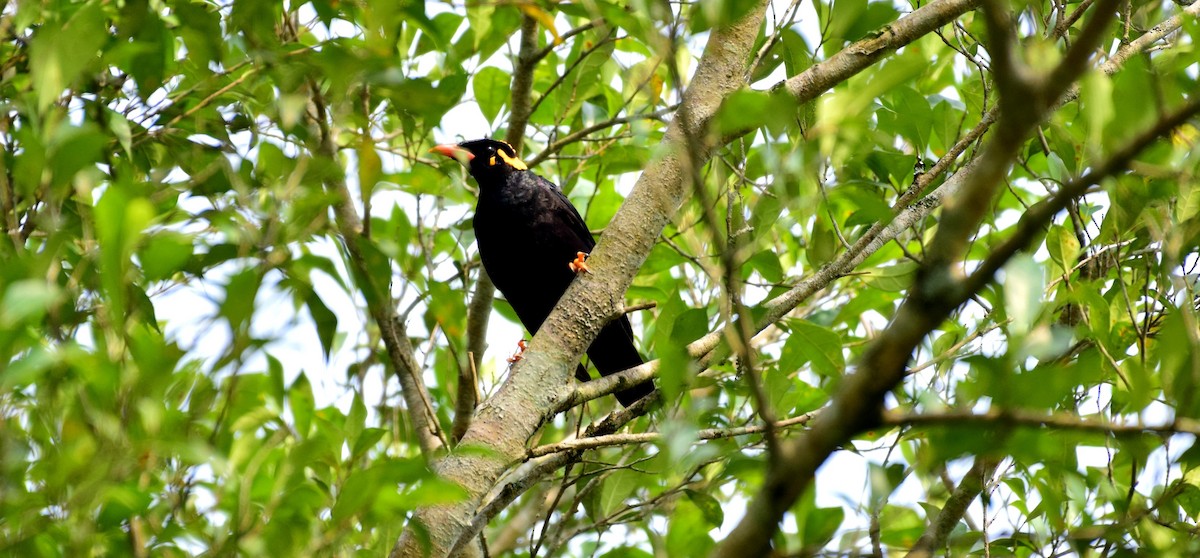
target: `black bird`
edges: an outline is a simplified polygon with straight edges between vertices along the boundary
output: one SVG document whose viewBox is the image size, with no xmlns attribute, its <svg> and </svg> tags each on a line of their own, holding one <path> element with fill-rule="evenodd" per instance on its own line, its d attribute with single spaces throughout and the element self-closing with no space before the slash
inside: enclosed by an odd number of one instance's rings
<svg viewBox="0 0 1200 558">
<path fill-rule="evenodd" d="M 536 333 L 578 272 L 586 271 L 585 256 L 596 244 L 581 215 L 557 185 L 531 172 L 509 143 L 488 139 L 436 146 L 433 151 L 455 159 L 466 165 L 479 186 L 479 197 L 474 218 L 474 229 L 482 263 L 495 286 L 501 291 L 524 325 L 532 333 Z M 627 317 L 622 316 L 604 327 L 588 349 L 587 354 L 601 375 L 609 375 L 644 363 L 634 346 L 632 329 Z M 647 382 L 615 394 L 623 405 L 628 406 L 652 391 L 652 384 Z M 585 380 L 590 378 L 581 365 L 576 375 Z"/>
</svg>

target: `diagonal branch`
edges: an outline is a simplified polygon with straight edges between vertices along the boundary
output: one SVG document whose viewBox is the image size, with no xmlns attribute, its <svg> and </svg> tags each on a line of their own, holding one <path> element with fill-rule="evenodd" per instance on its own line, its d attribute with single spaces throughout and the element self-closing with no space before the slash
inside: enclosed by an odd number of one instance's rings
<svg viewBox="0 0 1200 558">
<path fill-rule="evenodd" d="M 787 291 L 764 304 L 765 311 L 755 325 L 757 332 L 777 321 L 810 297 L 853 270 L 881 247 L 896 238 L 904 231 L 939 207 L 944 199 L 954 196 L 962 187 L 965 178 L 973 172 L 975 160 L 970 161 L 930 193 L 917 201 L 917 196 L 931 185 L 954 164 L 958 157 L 987 132 L 996 121 L 1000 111 L 994 109 L 987 112 L 978 124 L 966 134 L 909 189 L 899 197 L 893 208 L 895 215 L 890 222 L 880 222 L 869 228 L 853 245 L 819 270 L 803 278 Z M 570 399 L 562 401 L 562 410 L 625 389 L 651 379 L 657 374 L 658 361 L 651 361 L 629 370 L 577 385 Z M 1143 51 L 1181 27 L 1186 17 L 1200 16 L 1200 1 L 1196 1 L 1184 10 L 1159 24 L 1118 50 L 1099 70 L 1114 75 L 1133 54 Z M 703 357 L 719 346 L 721 332 L 713 332 L 690 344 L 686 349 L 691 358 Z M 1059 104 L 1075 99 L 1078 95 L 1078 86 L 1068 90 Z"/>
<path fill-rule="evenodd" d="M 771 91 L 783 91 L 800 103 L 811 101 L 820 94 L 870 66 L 892 52 L 949 23 L 961 15 L 978 7 L 984 0 L 934 0 L 889 24 L 878 34 L 851 44 L 826 60 L 807 69 L 799 74 L 773 86 Z"/>
<path fill-rule="evenodd" d="M 393 549 L 392 556 L 444 556 L 469 526 L 477 506 L 509 467 L 524 456 L 526 442 L 548 418 L 558 399 L 564 397 L 576 362 L 606 321 L 620 314 L 624 293 L 661 232 L 683 200 L 686 159 L 681 154 L 688 131 L 703 131 L 726 96 L 744 86 L 743 73 L 762 22 L 765 0 L 761 1 L 744 19 L 712 33 L 692 81 L 682 98 L 688 117 L 673 120 L 666 133 L 666 141 L 658 158 L 646 168 L 626 203 L 620 208 L 589 260 L 593 273 L 581 277 L 570 287 L 536 335 L 527 352 L 497 393 L 479 408 L 459 447 L 470 449 L 453 453 L 434 465 L 441 476 L 464 487 L 468 497 L 457 503 L 419 508 L 413 518 L 427 538 L 427 547 L 410 524 Z M 705 136 L 705 148 L 711 151 L 715 142 Z"/>
<path fill-rule="evenodd" d="M 676 109 L 678 105 L 673 105 L 656 111 L 617 117 L 579 129 L 553 142 L 542 151 L 526 161 L 529 166 L 533 167 L 560 151 L 565 147 L 601 130 L 639 120 L 661 120 Z"/>
<path fill-rule="evenodd" d="M 342 174 L 331 174 L 325 178 L 325 187 L 335 196 L 334 211 L 337 228 L 349 256 L 350 269 L 361 288 L 369 312 L 380 331 L 391 366 L 398 379 L 408 415 L 423 455 L 429 460 L 446 446 L 446 441 L 430 402 L 430 398 L 403 324 L 397 316 L 395 306 L 387 283 L 382 284 L 370 273 L 363 250 L 363 224 L 354 206 L 353 198 Z M 318 142 L 313 151 L 319 156 L 336 160 L 337 148 L 324 101 L 318 87 L 314 84 L 310 87 L 312 104 L 317 114 L 309 114 L 319 133 L 315 135 Z"/>
<path fill-rule="evenodd" d="M 478 402 L 478 370 L 482 369 L 483 358 L 486 348 L 486 337 L 496 288 L 481 265 L 479 270 L 474 293 L 468 306 L 467 325 L 467 349 L 470 366 L 462 369 L 474 371 L 468 379 L 464 373 L 459 379 L 456 401 L 455 415 L 451 430 L 454 441 L 460 440 L 469 427 Z M 533 73 L 536 65 L 548 52 L 542 53 L 537 51 L 537 21 L 528 15 L 523 17 L 520 44 L 511 87 L 510 112 L 506 140 L 519 154 L 523 144 L 524 132 L 531 112 Z"/>
<path fill-rule="evenodd" d="M 977 456 L 970 470 L 966 473 L 945 504 L 936 518 L 932 521 L 905 558 L 931 558 L 936 552 L 944 547 L 948 536 L 965 514 L 969 506 L 980 494 L 998 467 L 1000 460 L 992 457 Z"/>
<path fill-rule="evenodd" d="M 1200 113 L 1200 99 L 1194 99 L 1163 117 L 1151 128 L 1143 132 L 1084 175 L 1069 182 L 1052 196 L 1029 208 L 1018 221 L 1014 234 L 1008 237 L 988 255 L 974 272 L 963 281 L 964 289 L 976 293 L 991 282 L 996 272 L 1017 252 L 1030 244 L 1032 240 L 1043 232 L 1043 226 L 1067 207 L 1070 202 L 1086 194 L 1089 188 L 1098 183 L 1105 177 L 1113 176 L 1126 169 L 1131 161 L 1140 153 L 1160 138 Z"/>
<path fill-rule="evenodd" d="M 845 379 L 829 406 L 818 416 L 810 430 L 782 449 L 785 458 L 770 470 L 764 486 L 748 507 L 746 515 L 715 552 L 715 556 L 763 556 L 769 551 L 770 541 L 783 515 L 811 482 L 816 470 L 832 452 L 855 434 L 880 423 L 883 398 L 905 377 L 906 366 L 914 348 L 956 308 L 974 293 L 954 277 L 951 266 L 962 254 L 968 237 L 976 228 L 1025 137 L 1057 99 L 1053 99 L 1044 109 L 1016 113 L 1002 110 L 997 132 L 964 179 L 962 190 L 947 204 L 914 286 L 889 325 L 867 350 L 857 371 Z M 1100 10 L 1095 18 L 1111 17 L 1111 13 Z M 1089 175 L 1095 181 L 1104 177 Z"/>
</svg>

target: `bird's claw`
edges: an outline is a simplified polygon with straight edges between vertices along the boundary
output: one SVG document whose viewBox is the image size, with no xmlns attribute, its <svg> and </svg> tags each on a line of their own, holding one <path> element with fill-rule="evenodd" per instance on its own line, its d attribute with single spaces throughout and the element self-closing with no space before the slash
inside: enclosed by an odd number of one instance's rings
<svg viewBox="0 0 1200 558">
<path fill-rule="evenodd" d="M 575 260 L 571 261 L 568 265 L 572 272 L 577 274 L 586 273 L 592 273 L 586 261 L 589 255 L 588 253 L 581 251 L 577 253 Z"/>
<path fill-rule="evenodd" d="M 518 351 L 508 358 L 507 361 L 510 364 L 515 364 L 523 359 L 523 354 L 527 347 L 527 342 L 523 339 L 518 342 Z"/>
</svg>

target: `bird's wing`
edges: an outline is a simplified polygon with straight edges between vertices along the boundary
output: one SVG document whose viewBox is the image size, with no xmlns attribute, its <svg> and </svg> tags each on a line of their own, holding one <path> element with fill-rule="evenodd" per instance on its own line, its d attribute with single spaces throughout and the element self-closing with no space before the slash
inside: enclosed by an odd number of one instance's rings
<svg viewBox="0 0 1200 558">
<path fill-rule="evenodd" d="M 584 251 L 590 251 L 595 245 L 595 240 L 581 215 L 569 199 L 557 185 L 550 181 L 535 174 L 540 185 L 552 192 L 554 200 L 561 206 L 553 209 L 573 234 L 577 236 L 584 246 Z"/>
</svg>

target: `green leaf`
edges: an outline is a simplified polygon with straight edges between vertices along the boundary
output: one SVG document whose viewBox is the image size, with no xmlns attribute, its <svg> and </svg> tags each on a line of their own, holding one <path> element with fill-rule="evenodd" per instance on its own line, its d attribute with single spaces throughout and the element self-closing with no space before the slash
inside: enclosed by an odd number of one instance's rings
<svg viewBox="0 0 1200 558">
<path fill-rule="evenodd" d="M 874 288 L 889 292 L 902 292 L 908 289 L 913 283 L 917 269 L 917 263 L 906 260 L 891 266 L 872 268 L 866 278 L 867 284 Z"/>
<path fill-rule="evenodd" d="M 675 319 L 671 331 L 671 343 L 682 346 L 698 339 L 709 332 L 707 310 L 700 308 L 695 308 L 686 310 Z"/>
<path fill-rule="evenodd" d="M 771 250 L 763 250 L 752 256 L 748 262 L 749 268 L 759 273 L 766 281 L 774 283 L 782 282 L 784 278 L 784 272 L 779 258 L 779 254 Z"/>
<path fill-rule="evenodd" d="M 716 128 L 722 135 L 735 134 L 740 135 L 752 130 L 765 126 L 773 133 L 781 133 L 790 122 L 794 122 L 797 105 L 789 95 L 773 94 L 747 89 L 742 89 L 727 97 L 723 103 L 716 117 Z"/>
<path fill-rule="evenodd" d="M 819 267 L 831 261 L 842 248 L 828 214 L 826 203 L 820 203 L 807 245 L 806 255 L 809 262 L 813 267 Z"/>
<path fill-rule="evenodd" d="M 897 126 L 903 137 L 907 139 L 918 152 L 922 152 L 929 145 L 933 119 L 933 113 L 928 100 L 911 87 L 902 86 L 894 89 L 889 95 L 893 101 Z"/>
<path fill-rule="evenodd" d="M 276 413 L 264 407 L 258 407 L 240 416 L 231 424 L 230 428 L 232 432 L 251 433 L 271 421 L 277 418 Z"/>
<path fill-rule="evenodd" d="M 840 508 L 821 508 L 816 506 L 814 490 L 809 489 L 799 499 L 796 505 L 792 508 L 801 544 L 806 548 L 818 549 L 823 547 L 832 537 L 844 519 L 844 511 Z"/>
<path fill-rule="evenodd" d="M 452 290 L 447 283 L 435 282 L 430 285 L 428 310 L 426 314 L 426 325 L 432 330 L 435 324 L 445 330 L 446 334 L 452 338 L 456 338 L 464 334 L 465 320 L 467 312 L 465 300 L 460 294 Z"/>
<path fill-rule="evenodd" d="M 1164 322 L 1154 345 L 1154 353 L 1161 362 L 1163 388 L 1164 394 L 1174 402 L 1173 406 L 1182 417 L 1194 418 L 1200 417 L 1200 397 L 1196 396 L 1200 386 L 1200 369 L 1194 356 L 1200 353 L 1200 344 L 1196 340 L 1195 328 L 1188 325 L 1188 318 L 1182 315 L 1182 311 L 1171 311 Z"/>
<path fill-rule="evenodd" d="M 99 50 L 109 36 L 99 2 L 85 2 L 65 22 L 53 22 L 39 28 L 30 45 L 30 68 L 37 97 L 38 110 L 44 110 L 56 101 L 67 87 L 76 81 L 89 64 L 97 60 Z"/>
<path fill-rule="evenodd" d="M 330 357 L 336 336 L 338 322 L 337 317 L 324 303 L 315 291 L 310 291 L 305 298 L 305 304 L 308 309 L 314 323 L 321 345 L 324 356 L 327 362 Z"/>
<path fill-rule="evenodd" d="M 57 305 L 63 294 L 61 290 L 57 285 L 49 284 L 44 281 L 33 279 L 27 279 L 18 281 L 8 286 L 4 291 L 3 298 L 0 302 L 0 327 L 10 329 L 24 323 L 40 320 L 52 308 Z"/>
<path fill-rule="evenodd" d="M 803 539 L 807 545 L 818 548 L 829 542 L 843 522 L 845 514 L 844 510 L 838 506 L 829 508 L 816 508 L 810 511 L 804 524 Z"/>
<path fill-rule="evenodd" d="M 351 459 L 356 459 L 363 456 L 371 449 L 389 432 L 384 428 L 364 428 L 355 441 L 352 451 Z"/>
<path fill-rule="evenodd" d="M 149 281 L 156 281 L 169 279 L 176 273 L 182 271 L 187 263 L 193 256 L 193 246 L 194 238 L 174 231 L 163 231 L 149 237 L 141 248 L 138 256 L 145 279 Z"/>
<path fill-rule="evenodd" d="M 367 414 L 366 408 L 361 396 L 359 394 L 355 394 L 352 400 L 350 410 L 347 416 L 344 428 L 347 440 L 357 440 L 365 425 Z"/>
<path fill-rule="evenodd" d="M 1065 227 L 1060 225 L 1052 225 L 1046 239 L 1047 249 L 1051 258 L 1058 266 L 1060 272 L 1064 274 L 1070 273 L 1079 254 L 1080 248 L 1079 242 L 1075 235 Z"/>
<path fill-rule="evenodd" d="M 1041 309 L 1043 293 L 1045 286 L 1044 268 L 1026 254 L 1019 254 L 1011 259 L 1004 269 L 1004 296 L 1006 313 L 1011 321 L 1009 327 L 1015 334 L 1022 335 L 1030 331 L 1036 320 Z"/>
<path fill-rule="evenodd" d="M 172 7 L 182 22 L 187 24 L 179 26 L 178 31 L 186 47 L 188 57 L 194 59 L 197 63 L 206 65 L 210 62 L 216 62 L 220 61 L 222 44 L 221 20 L 218 7 L 188 0 L 182 0 L 174 3 Z M 320 12 L 321 1 L 311 4 Z"/>
<path fill-rule="evenodd" d="M 315 402 L 310 383 L 305 374 L 301 373 L 292 384 L 288 391 L 288 400 L 293 419 L 295 432 L 303 439 L 308 436 L 313 417 Z"/>
<path fill-rule="evenodd" d="M 1104 130 L 1115 115 L 1112 80 L 1106 73 L 1098 71 L 1090 71 L 1085 74 L 1080 82 L 1080 101 L 1083 108 L 1087 128 L 1088 146 L 1094 152 L 1098 152 L 1104 144 Z"/>
<path fill-rule="evenodd" d="M 353 471 L 339 489 L 337 499 L 331 511 L 331 517 L 333 521 L 338 522 L 344 521 L 362 511 L 373 502 L 379 489 L 379 474 L 374 468 Z"/>
<path fill-rule="evenodd" d="M 708 532 L 712 527 L 704 511 L 696 505 L 689 499 L 680 499 L 676 501 L 674 509 L 670 516 L 666 537 L 666 554 L 670 556 L 704 556 L 709 554 L 715 544 Z"/>
<path fill-rule="evenodd" d="M 94 212 L 97 240 L 101 250 L 101 278 L 105 293 L 113 308 L 126 308 L 126 287 L 130 272 L 130 256 L 141 237 L 141 233 L 151 222 L 155 212 L 149 202 L 141 198 L 132 198 L 126 193 L 123 185 L 114 184 L 107 189 L 97 203 Z M 118 312 L 111 317 L 118 325 L 124 321 L 124 313 Z"/>
<path fill-rule="evenodd" d="M 685 493 L 691 501 L 701 512 L 706 521 L 713 527 L 720 527 L 724 521 L 724 516 L 723 509 L 719 501 L 709 493 L 695 490 L 685 490 Z"/>
<path fill-rule="evenodd" d="M 472 84 L 473 92 L 479 107 L 486 119 L 490 122 L 495 120 L 503 106 L 507 103 L 510 96 L 509 84 L 511 79 L 508 73 L 496 67 L 489 66 L 481 69 L 472 77 Z"/>
<path fill-rule="evenodd" d="M 610 516 L 624 506 L 626 501 L 641 484 L 643 474 L 632 470 L 622 469 L 614 472 L 604 478 L 600 487 L 597 511 L 599 517 L 593 518 L 598 520 Z"/>
<path fill-rule="evenodd" d="M 60 132 L 51 146 L 48 163 L 53 175 L 54 186 L 68 186 L 77 173 L 99 161 L 107 140 L 95 125 L 87 124 L 79 127 L 64 127 Z"/>
<path fill-rule="evenodd" d="M 102 528 L 115 528 L 132 518 L 143 514 L 150 506 L 153 500 L 153 495 L 145 489 L 141 489 L 133 483 L 109 487 L 105 492 L 102 505 L 97 516 L 98 526 Z"/>
<path fill-rule="evenodd" d="M 468 497 L 467 491 L 455 483 L 435 477 L 423 480 L 419 485 L 404 494 L 405 504 L 414 508 L 423 506 L 440 505 L 458 502 Z"/>
<path fill-rule="evenodd" d="M 220 305 L 219 314 L 226 319 L 233 332 L 241 332 L 250 326 L 250 319 L 254 313 L 255 303 L 261 284 L 262 276 L 260 270 L 253 268 L 248 268 L 235 273 L 225 286 L 225 297 Z"/>
<path fill-rule="evenodd" d="M 807 363 L 811 363 L 813 371 L 823 376 L 830 377 L 840 375 L 846 366 L 842 351 L 842 340 L 836 332 L 805 320 L 794 320 L 789 322 L 790 334 L 783 347 L 779 364 L 782 371 L 791 373 Z"/>
</svg>

